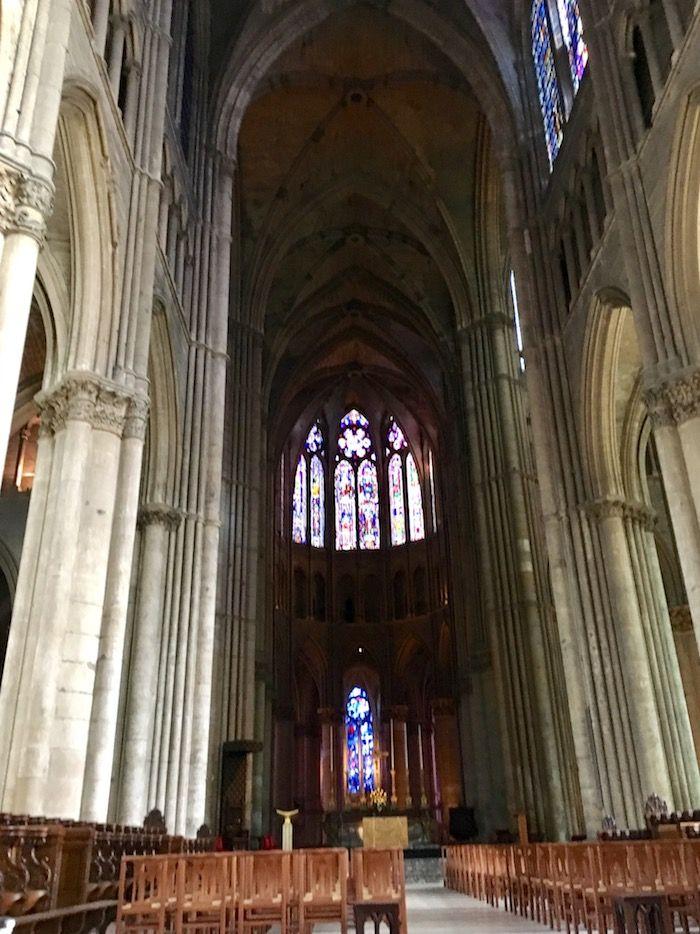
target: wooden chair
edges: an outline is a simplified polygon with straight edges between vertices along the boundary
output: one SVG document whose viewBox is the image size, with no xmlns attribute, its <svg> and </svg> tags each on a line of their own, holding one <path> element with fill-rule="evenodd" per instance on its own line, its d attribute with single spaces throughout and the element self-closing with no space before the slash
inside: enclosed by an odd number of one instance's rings
<svg viewBox="0 0 700 934">
<path fill-rule="evenodd" d="M 342 934 L 346 934 L 347 928 L 348 900 L 348 855 L 346 849 L 315 849 L 317 850 L 297 851 L 294 855 L 294 893 L 298 911 L 298 928 L 301 934 L 309 934 L 316 922 L 339 921 Z"/>
<path fill-rule="evenodd" d="M 164 934 L 168 917 L 174 912 L 177 898 L 177 860 L 166 856 L 145 856 L 124 858 L 121 865 L 119 885 L 116 930 L 118 934 L 131 930 L 136 931 L 140 934 L 147 932 L 155 934 Z"/>
<path fill-rule="evenodd" d="M 177 858 L 177 892 L 175 912 L 175 933 L 180 934 L 205 930 L 225 934 L 233 925 L 237 904 L 236 857 L 230 854 L 189 854 Z"/>
<path fill-rule="evenodd" d="M 239 883 L 238 906 L 238 933 L 243 934 L 261 927 L 266 928 L 279 923 L 281 934 L 286 934 L 290 926 L 291 890 L 291 854 L 280 851 L 241 853 L 238 857 L 238 875 Z"/>
<path fill-rule="evenodd" d="M 368 903 L 397 904 L 399 908 L 400 927 L 402 934 L 406 934 L 407 928 L 405 897 L 405 880 L 403 860 L 403 851 L 399 849 L 370 849 L 358 848 L 352 852 L 352 872 L 356 902 Z"/>
</svg>

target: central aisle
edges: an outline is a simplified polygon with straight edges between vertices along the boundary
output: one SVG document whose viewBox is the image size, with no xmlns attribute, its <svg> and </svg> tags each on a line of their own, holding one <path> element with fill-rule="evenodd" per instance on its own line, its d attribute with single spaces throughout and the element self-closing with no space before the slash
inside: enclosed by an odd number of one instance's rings
<svg viewBox="0 0 700 934">
<path fill-rule="evenodd" d="M 407 889 L 408 934 L 420 934 L 424 932 L 432 934 L 446 934 L 450 932 L 487 932 L 491 934 L 535 934 L 549 930 L 549 928 L 499 909 L 495 909 L 479 901 L 446 889 L 439 884 L 410 885 Z"/>
</svg>

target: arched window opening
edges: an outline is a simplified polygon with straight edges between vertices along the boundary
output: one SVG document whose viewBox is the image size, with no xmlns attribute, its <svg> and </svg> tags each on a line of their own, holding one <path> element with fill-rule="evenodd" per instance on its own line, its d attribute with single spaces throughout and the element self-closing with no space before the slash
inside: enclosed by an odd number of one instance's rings
<svg viewBox="0 0 700 934">
<path fill-rule="evenodd" d="M 336 544 L 336 548 L 340 551 L 355 550 L 357 541 L 355 479 L 354 470 L 348 461 L 343 460 L 336 466 L 335 477 Z"/>
<path fill-rule="evenodd" d="M 322 574 L 316 573 L 314 576 L 313 607 L 313 615 L 315 620 L 320 621 L 324 621 L 326 617 L 326 592 L 325 579 Z"/>
<path fill-rule="evenodd" d="M 525 372 L 525 360 L 523 348 L 523 344 L 521 323 L 515 273 L 511 269 L 510 276 L 510 289 L 513 313 L 515 344 L 519 360 L 519 365 L 521 372 Z"/>
<path fill-rule="evenodd" d="M 388 474 L 389 480 L 390 515 L 391 525 L 391 537 L 392 545 L 396 546 L 406 544 L 406 530 L 404 500 L 404 491 L 402 459 L 398 453 L 390 458 Z"/>
<path fill-rule="evenodd" d="M 363 550 L 374 550 L 380 548 L 379 496 L 375 454 L 373 450 L 368 419 L 356 409 L 352 409 L 341 419 L 335 480 L 336 548 L 340 551 L 354 550 L 358 547 Z"/>
<path fill-rule="evenodd" d="M 545 137 L 551 170 L 562 143 L 565 122 L 588 65 L 589 57 L 578 0 L 533 0 L 531 8 L 531 49 L 536 78 Z"/>
<path fill-rule="evenodd" d="M 633 65 L 633 71 L 644 124 L 647 128 L 651 127 L 655 100 L 655 92 L 643 37 L 639 26 L 634 26 L 632 33 Z"/>
<path fill-rule="evenodd" d="M 377 471 L 375 464 L 365 459 L 358 471 L 358 505 L 359 527 L 359 540 L 361 549 L 372 550 L 379 548 L 380 540 L 378 500 L 379 501 Z"/>
<path fill-rule="evenodd" d="M 404 570 L 398 570 L 394 576 L 393 583 L 394 611 L 394 619 L 399 620 L 404 619 L 407 615 L 406 586 L 406 580 Z"/>
<path fill-rule="evenodd" d="M 406 460 L 407 486 L 411 541 L 423 540 L 425 536 L 424 516 L 420 480 L 416 464 L 412 454 L 408 453 Z"/>
<path fill-rule="evenodd" d="M 320 427 L 317 422 L 310 430 L 299 458 L 295 475 L 292 509 L 292 535 L 294 543 L 303 544 L 309 542 L 313 548 L 323 548 L 325 543 L 325 470 L 323 461 L 324 453 L 324 438 Z"/>
<path fill-rule="evenodd" d="M 295 476 L 293 500 L 293 508 L 292 531 L 293 541 L 298 544 L 305 544 L 307 540 L 307 465 L 305 457 L 301 455 L 298 462 Z"/>
<path fill-rule="evenodd" d="M 296 568 L 294 572 L 294 616 L 298 619 L 305 619 L 307 615 L 306 577 L 302 569 Z"/>
<path fill-rule="evenodd" d="M 324 547 L 325 529 L 325 505 L 324 472 L 322 461 L 318 455 L 314 454 L 311 460 L 310 503 L 311 543 L 312 547 L 320 548 Z"/>
<path fill-rule="evenodd" d="M 372 712 L 366 691 L 355 685 L 349 693 L 346 706 L 347 785 L 348 792 L 352 795 L 367 794 L 374 790 L 375 785 L 374 762 L 374 734 Z"/>
<path fill-rule="evenodd" d="M 531 11 L 531 45 L 541 112 L 548 155 L 551 169 L 558 154 L 562 142 L 565 117 L 562 97 L 558 82 L 547 11 L 545 0 L 534 0 Z"/>
<path fill-rule="evenodd" d="M 391 539 L 393 545 L 403 545 L 409 536 L 412 542 L 425 539 L 425 526 L 422 493 L 419 476 L 416 464 L 403 431 L 393 417 L 388 424 L 386 453 L 389 458 L 387 475 L 388 479 Z"/>
</svg>

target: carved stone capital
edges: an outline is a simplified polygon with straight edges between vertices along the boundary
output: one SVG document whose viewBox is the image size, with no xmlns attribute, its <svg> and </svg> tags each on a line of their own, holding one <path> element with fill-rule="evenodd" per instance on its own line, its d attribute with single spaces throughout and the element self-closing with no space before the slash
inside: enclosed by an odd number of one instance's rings
<svg viewBox="0 0 700 934">
<path fill-rule="evenodd" d="M 686 371 L 648 388 L 645 394 L 645 402 L 655 427 L 667 425 L 681 425 L 692 418 L 700 416 L 700 368 Z"/>
<path fill-rule="evenodd" d="M 180 524 L 183 517 L 181 512 L 165 504 L 155 503 L 145 504 L 140 508 L 137 520 L 137 527 L 141 530 L 150 525 L 160 525 L 168 531 L 176 531 Z"/>
<path fill-rule="evenodd" d="M 611 498 L 596 499 L 583 504 L 582 509 L 585 514 L 594 519 L 620 518 L 624 518 L 626 505 L 623 500 Z"/>
<path fill-rule="evenodd" d="M 590 517 L 597 520 L 612 518 L 624 519 L 637 523 L 647 531 L 653 531 L 657 521 L 655 512 L 643 504 L 610 497 L 586 502 L 581 509 Z"/>
<path fill-rule="evenodd" d="M 145 437 L 148 419 L 150 404 L 148 399 L 144 396 L 134 396 L 130 401 L 127 408 L 123 434 L 124 439 L 134 439 L 143 440 Z"/>
<path fill-rule="evenodd" d="M 75 372 L 65 376 L 58 385 L 48 392 L 39 393 L 35 398 L 41 414 L 42 428 L 54 434 L 64 429 L 69 421 L 77 421 L 89 423 L 94 429 L 109 432 L 121 437 L 124 429 L 126 415 L 131 396 L 121 388 L 101 379 L 93 374 L 86 374 Z"/>
<path fill-rule="evenodd" d="M 42 244 L 46 231 L 46 221 L 52 210 L 54 190 L 50 182 L 24 173 L 12 166 L 0 163 L 0 229 L 5 233 L 16 231 L 28 234 Z"/>
</svg>

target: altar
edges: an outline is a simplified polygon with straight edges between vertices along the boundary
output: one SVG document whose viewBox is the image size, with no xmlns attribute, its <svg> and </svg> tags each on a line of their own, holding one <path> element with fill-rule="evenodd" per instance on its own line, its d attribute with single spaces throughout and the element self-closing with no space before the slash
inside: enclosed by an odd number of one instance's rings
<svg viewBox="0 0 700 934">
<path fill-rule="evenodd" d="M 407 816 L 381 816 L 363 817 L 361 829 L 362 844 L 364 848 L 378 849 L 383 848 L 394 848 L 407 849 L 409 844 L 408 820 Z"/>
</svg>

